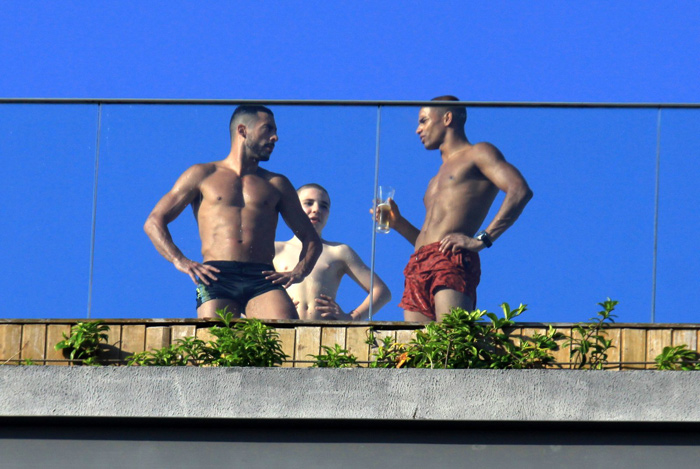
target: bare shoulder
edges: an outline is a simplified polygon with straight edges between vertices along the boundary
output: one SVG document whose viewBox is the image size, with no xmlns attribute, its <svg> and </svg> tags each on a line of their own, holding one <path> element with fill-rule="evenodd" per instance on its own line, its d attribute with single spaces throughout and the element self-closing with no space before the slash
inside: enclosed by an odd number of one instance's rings
<svg viewBox="0 0 700 469">
<path fill-rule="evenodd" d="M 182 175 L 184 177 L 202 180 L 203 179 L 216 171 L 217 167 L 215 162 L 211 162 L 209 163 L 201 163 L 195 164 L 189 167 Z"/>
<path fill-rule="evenodd" d="M 181 174 L 174 186 L 173 189 L 178 191 L 182 190 L 191 191 L 199 187 L 202 182 L 210 175 L 216 171 L 216 167 L 215 163 L 199 163 L 191 166 Z"/>
<path fill-rule="evenodd" d="M 324 252 L 327 251 L 331 254 L 334 259 L 346 261 L 344 262 L 348 263 L 353 262 L 359 259 L 359 257 L 355 250 L 348 245 L 343 243 L 337 242 L 330 242 L 324 241 Z"/>
<path fill-rule="evenodd" d="M 270 171 L 263 168 L 258 168 L 257 172 L 258 176 L 266 180 L 271 184 L 279 189 L 286 187 L 291 187 L 291 183 L 287 177 L 281 174 Z"/>
<path fill-rule="evenodd" d="M 502 160 L 504 159 L 503 155 L 498 148 L 494 145 L 488 142 L 480 142 L 473 145 L 471 149 L 472 153 L 476 158 L 481 159 L 487 159 L 485 160 L 493 159 Z"/>
</svg>

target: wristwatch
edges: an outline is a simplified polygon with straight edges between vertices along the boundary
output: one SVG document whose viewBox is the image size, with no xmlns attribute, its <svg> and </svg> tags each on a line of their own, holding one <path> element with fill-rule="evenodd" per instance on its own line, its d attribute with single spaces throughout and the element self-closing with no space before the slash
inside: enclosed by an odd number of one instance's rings
<svg viewBox="0 0 700 469">
<path fill-rule="evenodd" d="M 493 245 L 493 241 L 491 237 L 485 230 L 482 230 L 476 234 L 475 239 L 479 241 L 483 242 L 486 247 L 489 248 Z"/>
</svg>

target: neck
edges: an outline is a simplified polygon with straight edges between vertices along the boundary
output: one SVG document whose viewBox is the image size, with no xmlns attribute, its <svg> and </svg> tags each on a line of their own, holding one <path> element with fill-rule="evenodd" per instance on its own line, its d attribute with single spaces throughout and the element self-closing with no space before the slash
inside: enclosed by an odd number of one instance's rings
<svg viewBox="0 0 700 469">
<path fill-rule="evenodd" d="M 242 143 L 238 145 L 233 144 L 231 150 L 225 161 L 230 167 L 240 175 L 255 173 L 258 169 L 259 161 L 257 158 L 250 156 L 246 150 L 245 146 Z"/>
<path fill-rule="evenodd" d="M 461 150 L 466 146 L 471 145 L 465 133 L 463 132 L 448 132 L 445 136 L 443 143 L 439 147 L 441 154 L 443 160 L 447 159 L 455 152 Z"/>
</svg>

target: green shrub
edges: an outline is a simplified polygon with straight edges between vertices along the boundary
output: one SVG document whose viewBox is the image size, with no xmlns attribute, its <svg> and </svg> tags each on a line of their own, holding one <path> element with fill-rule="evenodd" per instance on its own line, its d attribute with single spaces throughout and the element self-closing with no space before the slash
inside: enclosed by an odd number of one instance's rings
<svg viewBox="0 0 700 469">
<path fill-rule="evenodd" d="M 244 319 L 233 324 L 233 314 L 224 310 L 218 310 L 216 314 L 223 325 L 210 327 L 209 331 L 216 339 L 207 342 L 191 337 L 180 339 L 170 346 L 155 350 L 142 352 L 133 355 L 127 359 L 127 365 L 150 366 L 183 366 L 188 364 L 206 366 L 245 366 L 268 367 L 281 365 L 287 356 L 282 351 L 278 332 L 256 319 Z"/>
<path fill-rule="evenodd" d="M 656 366 L 658 370 L 700 370 L 700 354 L 692 350 L 688 350 L 686 344 L 675 346 L 668 346 L 663 349 L 662 353 L 655 358 Z"/>
<path fill-rule="evenodd" d="M 317 355 L 308 355 L 316 359 L 312 367 L 325 368 L 346 368 L 359 366 L 357 362 L 357 358 L 347 350 L 342 348 L 336 343 L 333 348 L 326 346 L 320 346 L 324 353 Z"/>
<path fill-rule="evenodd" d="M 602 369 L 608 360 L 608 350 L 613 347 L 610 340 L 605 337 L 606 333 L 605 330 L 614 321 L 612 311 L 619 302 L 608 299 L 606 301 L 597 304 L 604 309 L 597 313 L 596 317 L 590 319 L 590 323 L 578 323 L 572 330 L 572 336 L 565 342 L 564 346 L 570 348 L 570 356 L 574 365 L 578 368 Z"/>
<path fill-rule="evenodd" d="M 205 355 L 205 342 L 199 339 L 192 337 L 186 337 L 181 339 L 177 339 L 174 344 L 163 348 L 150 351 L 139 352 L 127 358 L 127 365 L 150 366 L 175 366 L 198 365 Z"/>
<path fill-rule="evenodd" d="M 109 336 L 105 333 L 109 330 L 109 326 L 105 325 L 102 320 L 89 322 L 79 322 L 71 327 L 71 331 L 69 336 L 63 333 L 64 340 L 58 342 L 55 346 L 55 350 L 63 350 L 64 355 L 72 360 L 85 365 L 100 365 L 98 356 L 101 341 L 106 342 Z"/>
<path fill-rule="evenodd" d="M 212 366 L 243 366 L 268 367 L 281 365 L 287 357 L 282 350 L 278 333 L 273 329 L 267 326 L 257 319 L 246 319 L 231 325 L 232 313 L 224 311 L 216 311 L 224 326 L 225 327 L 213 326 L 209 330 L 217 339 L 209 342 L 204 348 L 204 353 L 202 357 L 202 364 Z"/>
<path fill-rule="evenodd" d="M 395 343 L 391 337 L 383 338 L 383 344 L 379 345 L 373 355 L 370 367 L 377 368 L 441 368 L 458 369 L 462 368 L 497 369 L 541 368 L 555 361 L 551 352 L 557 348 L 556 341 L 564 337 L 550 326 L 546 334 L 535 334 L 530 338 L 522 337 L 518 346 L 513 343 L 506 330 L 515 326 L 514 318 L 526 311 L 526 305 L 521 305 L 513 311 L 505 302 L 501 307 L 504 313 L 503 318 L 483 310 L 468 311 L 456 307 L 440 322 L 433 322 L 426 325 L 425 329 L 417 332 L 415 338 L 406 344 Z M 377 345 L 372 334 L 367 342 L 372 345 Z"/>
</svg>

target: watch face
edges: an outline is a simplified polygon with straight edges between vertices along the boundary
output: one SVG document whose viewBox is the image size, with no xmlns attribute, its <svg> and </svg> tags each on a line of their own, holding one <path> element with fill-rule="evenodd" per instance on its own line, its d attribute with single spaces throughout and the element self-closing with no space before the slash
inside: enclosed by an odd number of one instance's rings
<svg viewBox="0 0 700 469">
<path fill-rule="evenodd" d="M 487 232 L 483 231 L 482 231 L 477 234 L 476 239 L 482 242 L 487 246 L 485 247 L 490 247 L 492 244 L 490 237 Z"/>
</svg>

